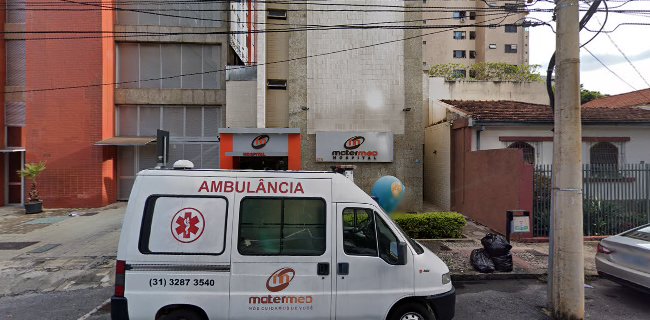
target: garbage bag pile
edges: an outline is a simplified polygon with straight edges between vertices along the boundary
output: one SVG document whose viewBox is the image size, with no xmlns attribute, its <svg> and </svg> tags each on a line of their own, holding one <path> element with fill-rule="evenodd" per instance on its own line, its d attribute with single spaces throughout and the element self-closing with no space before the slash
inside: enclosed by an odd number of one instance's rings
<svg viewBox="0 0 650 320">
<path fill-rule="evenodd" d="M 510 252 L 512 247 L 504 237 L 496 234 L 489 233 L 480 240 L 484 249 L 477 249 L 473 250 L 470 256 L 470 261 L 474 269 L 482 273 L 490 273 L 495 271 L 504 272 L 511 272 L 513 268 L 512 256 Z"/>
</svg>

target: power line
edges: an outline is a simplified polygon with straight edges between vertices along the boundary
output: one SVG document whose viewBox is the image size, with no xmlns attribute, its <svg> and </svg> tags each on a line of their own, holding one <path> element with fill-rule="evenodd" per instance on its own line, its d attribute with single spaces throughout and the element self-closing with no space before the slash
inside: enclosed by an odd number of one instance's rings
<svg viewBox="0 0 650 320">
<path fill-rule="evenodd" d="M 435 31 L 430 33 L 423 34 L 392 40 L 385 41 L 363 46 L 337 50 L 323 53 L 309 55 L 300 57 L 277 61 L 261 63 L 248 66 L 243 66 L 236 68 L 229 68 L 233 70 L 261 66 L 271 65 L 281 63 L 285 63 L 341 53 L 374 47 L 392 43 L 401 42 L 418 38 L 429 35 L 455 30 L 463 27 L 462 25 L 448 29 Z M 3 93 L 18 93 L 39 92 L 60 90 L 85 88 L 107 86 L 111 86 L 142 81 L 152 81 L 170 79 L 187 76 L 199 75 L 227 71 L 225 69 L 211 71 L 199 72 L 156 78 L 106 83 L 59 87 L 51 88 L 31 89 L 12 91 L 6 91 Z M 510 14 L 509 13 L 504 16 L 487 20 L 486 22 L 497 20 L 503 18 L 499 23 L 499 24 L 506 20 Z"/>
<path fill-rule="evenodd" d="M 630 87 L 635 91 L 637 91 L 637 89 L 629 83 L 626 81 L 624 79 L 611 69 L 602 61 L 595 55 L 586 47 L 583 47 L 588 53 L 604 67 L 611 73 L 624 83 Z"/>
<path fill-rule="evenodd" d="M 624 52 L 616 43 L 609 33 L 605 33 L 605 34 L 609 40 L 618 51 L 624 58 L 627 62 L 634 70 L 637 74 L 645 83 L 650 88 L 650 84 L 644 76 L 627 56 Z M 599 22 L 601 21 L 597 18 L 596 18 Z"/>
</svg>

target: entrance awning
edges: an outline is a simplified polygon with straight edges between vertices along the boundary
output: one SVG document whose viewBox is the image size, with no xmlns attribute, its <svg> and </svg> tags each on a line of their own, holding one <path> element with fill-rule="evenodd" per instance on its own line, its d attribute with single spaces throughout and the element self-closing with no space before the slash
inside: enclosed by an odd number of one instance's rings
<svg viewBox="0 0 650 320">
<path fill-rule="evenodd" d="M 23 147 L 8 147 L 4 149 L 0 149 L 0 153 L 5 153 L 20 152 L 24 152 L 27 150 Z"/>
<path fill-rule="evenodd" d="M 156 141 L 156 137 L 133 137 L 122 136 L 118 137 L 114 137 L 103 140 L 95 143 L 95 145 L 104 146 L 143 146 Z"/>
</svg>

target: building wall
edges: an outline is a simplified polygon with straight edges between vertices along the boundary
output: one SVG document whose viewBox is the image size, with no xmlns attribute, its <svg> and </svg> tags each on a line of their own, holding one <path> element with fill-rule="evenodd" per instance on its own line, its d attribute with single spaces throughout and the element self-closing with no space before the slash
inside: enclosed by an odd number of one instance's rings
<svg viewBox="0 0 650 320">
<path fill-rule="evenodd" d="M 637 164 L 642 162 L 650 163 L 650 127 L 600 126 L 585 125 L 583 128 L 583 137 L 629 137 L 631 141 L 623 142 L 613 142 L 619 149 L 620 156 L 619 163 L 626 163 Z M 501 142 L 498 137 L 548 137 L 549 139 L 553 137 L 552 126 L 528 126 L 506 127 L 495 127 L 485 126 L 485 130 L 480 133 L 480 150 L 500 149 L 505 148 L 513 142 Z M 532 145 L 535 149 L 537 164 L 552 164 L 553 158 L 553 145 L 552 141 L 528 141 L 522 140 Z M 597 142 L 588 142 L 584 141 L 582 151 L 583 163 L 587 164 L 590 163 L 589 154 L 589 149 Z M 475 136 L 476 128 L 473 131 Z M 476 151 L 476 146 L 472 149 Z"/>
<path fill-rule="evenodd" d="M 404 43 L 400 41 L 361 49 L 314 57 L 307 60 L 307 81 L 309 117 L 308 133 L 313 134 L 317 131 L 366 131 L 389 130 L 397 134 L 404 134 L 405 81 L 404 60 L 396 57 L 404 57 Z M 399 29 L 373 29 L 367 30 L 349 29 L 307 31 L 307 55 L 310 56 L 404 38 L 405 32 Z M 307 24 L 315 25 L 360 24 L 387 21 L 402 21 L 406 18 L 403 12 L 352 12 L 342 15 L 338 12 L 328 12 L 308 11 L 307 16 Z M 362 1 L 367 5 L 395 5 L 403 2 L 382 0 L 370 1 Z"/>
<path fill-rule="evenodd" d="M 354 175 L 356 183 L 369 192 L 375 181 L 383 175 L 394 175 L 402 180 L 407 190 L 403 208 L 409 210 L 420 210 L 422 200 L 422 148 L 423 144 L 421 54 L 421 40 L 417 38 L 412 41 L 401 41 L 369 48 L 292 61 L 289 76 L 289 126 L 301 129 L 303 142 L 303 168 L 309 170 L 330 170 L 331 163 L 315 161 L 315 131 L 394 131 L 395 160 L 391 163 L 349 163 L 356 165 Z M 289 40 L 289 59 L 378 43 L 384 41 L 416 36 L 421 30 L 392 31 L 358 30 L 325 31 L 291 33 Z M 289 24 L 338 24 L 393 20 L 421 21 L 421 12 L 375 14 L 370 17 L 363 13 L 349 13 L 345 15 L 329 12 L 308 11 L 289 15 Z M 364 4 L 395 5 L 394 1 L 363 1 Z M 290 9 L 306 9 L 312 6 L 301 4 L 291 4 Z M 410 6 L 416 6 L 420 3 L 404 2 Z M 402 111 L 405 107 L 412 108 L 409 112 Z M 395 59 L 396 55 L 404 59 Z"/>
<path fill-rule="evenodd" d="M 449 123 L 442 123 L 435 125 L 425 128 L 424 164 L 423 175 L 423 190 L 424 200 L 433 204 L 438 208 L 445 210 L 450 210 L 451 206 L 451 184 L 450 177 L 451 173 L 450 134 L 451 129 Z"/>
<path fill-rule="evenodd" d="M 97 85 L 72 89 L 44 91 L 33 91 L 26 95 L 26 136 L 27 162 L 47 161 L 47 169 L 39 180 L 39 190 L 46 207 L 95 207 L 107 204 L 111 199 L 103 194 L 107 191 L 103 185 L 112 183 L 110 175 L 105 177 L 103 172 L 104 150 L 93 144 L 102 139 L 103 92 L 107 87 Z M 49 88 L 97 84 L 103 81 L 103 60 L 102 39 L 49 40 L 27 41 L 26 54 L 26 88 L 30 90 Z M 27 11 L 26 31 L 59 30 L 83 30 L 100 32 L 102 28 L 102 11 Z M 81 5 L 77 8 L 86 8 Z"/>
<path fill-rule="evenodd" d="M 257 89 L 257 81 L 252 80 L 250 81 L 226 81 L 226 115 L 225 126 L 229 128 L 255 128 L 257 125 L 257 111 L 256 107 Z"/>
<path fill-rule="evenodd" d="M 439 64 L 457 63 L 469 66 L 478 62 L 502 62 L 519 65 L 528 64 L 528 32 L 522 27 L 517 27 L 517 33 L 506 33 L 504 25 L 518 22 L 527 15 L 523 13 L 512 14 L 506 17 L 504 10 L 484 10 L 488 7 L 483 0 L 474 0 L 454 1 L 440 0 L 438 1 L 427 1 L 422 5 L 431 7 L 423 13 L 424 26 L 447 25 L 458 26 L 458 29 L 440 32 L 441 29 L 424 29 L 423 33 L 433 33 L 422 38 L 423 54 L 423 69 L 428 70 L 432 65 Z M 435 10 L 440 8 L 451 7 L 473 8 L 477 9 L 458 9 L 466 12 L 465 20 L 453 19 L 453 11 L 447 11 Z M 517 53 L 505 53 L 505 44 L 517 44 Z M 454 31 L 466 31 L 466 38 L 461 40 L 453 39 Z M 466 50 L 466 58 L 453 58 L 453 50 Z M 489 1 L 493 5 L 500 6 L 513 1 Z M 477 55 L 474 60 L 469 57 L 469 50 L 476 51 Z M 473 11 L 477 13 L 476 19 L 472 20 L 468 14 Z M 476 32 L 476 39 L 470 39 L 470 31 Z M 491 24 L 500 25 L 494 28 L 484 27 Z M 497 49 L 490 49 L 489 44 L 495 44 Z"/>
<path fill-rule="evenodd" d="M 429 77 L 429 87 L 428 98 L 434 100 L 473 100 L 494 101 L 501 100 L 516 101 L 548 105 L 548 96 L 544 82 L 517 82 L 495 81 L 447 81 L 443 78 L 439 78 Z"/>
</svg>

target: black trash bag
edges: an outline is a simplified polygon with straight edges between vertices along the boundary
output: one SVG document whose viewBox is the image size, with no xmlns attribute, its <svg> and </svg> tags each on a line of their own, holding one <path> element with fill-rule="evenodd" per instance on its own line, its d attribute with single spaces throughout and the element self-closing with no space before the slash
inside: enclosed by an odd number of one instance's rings
<svg viewBox="0 0 650 320">
<path fill-rule="evenodd" d="M 482 273 L 491 273 L 495 271 L 495 266 L 493 262 L 488 255 L 484 249 L 476 249 L 471 252 L 470 261 L 474 269 Z"/>
<path fill-rule="evenodd" d="M 486 250 L 490 257 L 503 256 L 509 253 L 512 247 L 504 237 L 496 234 L 489 233 L 481 239 L 481 242 L 485 250 Z"/>
<path fill-rule="evenodd" d="M 512 272 L 513 268 L 513 263 L 512 256 L 509 252 L 508 254 L 501 256 L 499 256 L 491 257 L 495 267 L 495 270 L 501 272 Z"/>
</svg>

